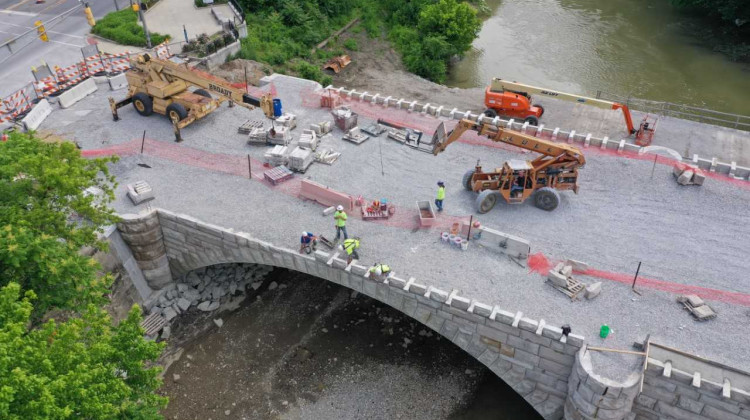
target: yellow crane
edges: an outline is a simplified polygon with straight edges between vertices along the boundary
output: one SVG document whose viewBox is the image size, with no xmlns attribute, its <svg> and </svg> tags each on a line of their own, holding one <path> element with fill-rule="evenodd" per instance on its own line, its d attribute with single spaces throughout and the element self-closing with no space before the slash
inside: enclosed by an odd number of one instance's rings
<svg viewBox="0 0 750 420">
<path fill-rule="evenodd" d="M 259 98 L 251 96 L 243 90 L 235 88 L 225 81 L 216 77 L 202 74 L 184 64 L 179 64 L 171 61 L 151 57 L 148 53 L 131 59 L 131 67 L 125 74 L 129 85 L 127 97 L 117 103 L 111 96 L 109 100 L 114 120 L 119 120 L 118 109 L 131 103 L 141 116 L 151 116 L 154 112 L 167 116 L 174 125 L 176 140 L 181 142 L 180 129 L 204 117 L 217 109 L 222 102 L 228 101 L 252 110 L 256 107 L 260 107 L 268 118 L 274 118 L 273 100 L 270 94 L 266 94 Z M 214 99 L 210 93 L 215 93 L 219 97 Z M 190 87 L 198 88 L 191 92 Z"/>
<path fill-rule="evenodd" d="M 480 135 L 488 137 L 492 141 L 511 145 L 541 154 L 536 159 L 528 161 L 522 160 L 510 160 L 504 163 L 502 167 L 484 172 L 478 160 L 476 167 L 465 174 L 462 183 L 467 190 L 479 193 L 475 203 L 479 213 L 486 213 L 494 207 L 500 197 L 510 204 L 520 204 L 533 195 L 535 205 L 542 210 L 551 211 L 558 207 L 560 200 L 559 191 L 571 190 L 578 193 L 578 170 L 585 165 L 585 158 L 580 150 L 567 144 L 556 143 L 529 135 L 496 127 L 491 124 L 479 123 L 463 118 L 450 133 L 446 133 L 444 123 L 441 122 L 433 137 L 433 155 L 443 152 L 446 147 L 460 138 L 462 134 L 469 130 L 475 131 Z"/>
</svg>

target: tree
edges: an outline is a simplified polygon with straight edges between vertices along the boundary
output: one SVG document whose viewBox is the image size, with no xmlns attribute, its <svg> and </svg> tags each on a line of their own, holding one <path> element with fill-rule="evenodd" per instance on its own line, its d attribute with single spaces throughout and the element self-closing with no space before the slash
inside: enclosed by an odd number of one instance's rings
<svg viewBox="0 0 750 420">
<path fill-rule="evenodd" d="M 109 175 L 107 164 L 115 158 L 85 160 L 72 143 L 45 143 L 31 135 L 11 133 L 7 142 L 0 143 L 0 287 L 14 281 L 25 290 L 33 290 L 38 298 L 35 315 L 43 314 L 52 306 L 68 308 L 100 301 L 111 281 L 109 276 L 96 276 L 100 266 L 91 258 L 80 255 L 80 248 L 87 246 L 105 248 L 105 244 L 96 237 L 103 226 L 115 223 L 118 219 L 108 204 L 114 198 L 113 189 L 114 178 Z M 92 187 L 100 191 L 101 195 L 87 193 Z"/>
<path fill-rule="evenodd" d="M 423 36 L 433 35 L 442 37 L 451 47 L 448 56 L 459 55 L 471 48 L 471 44 L 476 37 L 481 27 L 481 23 L 474 9 L 466 3 L 455 0 L 440 0 L 439 2 L 426 6 L 420 13 L 418 27 Z"/>
<path fill-rule="evenodd" d="M 0 418 L 12 420 L 45 419 L 160 419 L 159 410 L 166 406 L 167 399 L 154 393 L 161 384 L 158 367 L 148 367 L 160 354 L 164 345 L 145 340 L 140 325 L 140 309 L 134 305 L 126 319 L 114 328 L 105 311 L 89 305 L 80 316 L 61 323 L 50 320 L 37 329 L 29 328 L 34 293 L 28 290 L 21 299 L 21 286 L 15 283 L 10 283 L 0 289 Z"/>
</svg>

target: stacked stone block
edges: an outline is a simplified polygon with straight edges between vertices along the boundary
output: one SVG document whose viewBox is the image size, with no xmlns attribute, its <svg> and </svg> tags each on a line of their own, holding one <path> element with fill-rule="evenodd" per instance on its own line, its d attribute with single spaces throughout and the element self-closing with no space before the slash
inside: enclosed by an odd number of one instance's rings
<svg viewBox="0 0 750 420">
<path fill-rule="evenodd" d="M 129 247 L 150 288 L 154 290 L 159 290 L 171 284 L 172 278 L 161 226 L 156 209 L 136 215 L 128 214 L 121 216 L 121 220 L 117 225 L 122 238 Z"/>
<path fill-rule="evenodd" d="M 568 397 L 565 403 L 565 420 L 590 420 L 594 419 L 613 420 L 632 420 L 636 416 L 631 412 L 634 400 L 640 389 L 640 373 L 634 373 L 624 382 L 618 382 L 596 375 L 593 371 L 590 354 L 585 347 L 575 356 L 575 364 L 568 382 Z"/>
<path fill-rule="evenodd" d="M 663 362 L 650 358 L 644 376 L 643 392 L 636 398 L 633 410 L 637 420 L 680 419 L 745 420 L 750 419 L 750 392 L 733 386 L 727 379 L 720 383 L 701 378 L 700 372 L 686 372 L 673 368 L 670 362 Z"/>
</svg>

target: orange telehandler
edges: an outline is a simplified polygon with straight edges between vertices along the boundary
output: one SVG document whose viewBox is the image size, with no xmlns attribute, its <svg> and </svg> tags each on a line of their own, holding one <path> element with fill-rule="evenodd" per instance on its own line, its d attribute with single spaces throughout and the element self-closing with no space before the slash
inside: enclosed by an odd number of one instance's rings
<svg viewBox="0 0 750 420">
<path fill-rule="evenodd" d="M 646 115 L 636 130 L 634 126 L 631 113 L 627 105 L 609 101 L 541 88 L 520 83 L 503 80 L 499 78 L 494 78 L 485 91 L 485 104 L 486 108 L 484 115 L 493 118 L 498 115 L 502 115 L 522 120 L 530 125 L 538 125 L 540 119 L 544 112 L 544 108 L 538 104 L 532 104 L 531 93 L 543 95 L 557 99 L 590 105 L 603 109 L 622 110 L 626 125 L 628 135 L 634 135 L 637 143 L 644 146 L 651 143 L 656 126 L 655 118 Z"/>
<path fill-rule="evenodd" d="M 552 142 L 529 135 L 496 127 L 491 124 L 482 124 L 463 118 L 450 133 L 446 133 L 444 123 L 440 123 L 433 137 L 433 155 L 439 154 L 450 144 L 457 140 L 468 130 L 476 131 L 480 135 L 487 136 L 490 140 L 515 146 L 523 149 L 540 153 L 539 157 L 531 161 L 517 160 L 509 160 L 500 168 L 485 172 L 478 161 L 474 170 L 469 170 L 464 176 L 462 182 L 466 189 L 478 193 L 476 204 L 479 213 L 486 213 L 494 207 L 500 197 L 510 204 L 520 204 L 533 195 L 535 205 L 542 210 L 551 211 L 558 207 L 560 200 L 558 190 L 569 190 L 578 193 L 578 170 L 585 165 L 585 158 L 579 149 L 569 145 Z"/>
</svg>

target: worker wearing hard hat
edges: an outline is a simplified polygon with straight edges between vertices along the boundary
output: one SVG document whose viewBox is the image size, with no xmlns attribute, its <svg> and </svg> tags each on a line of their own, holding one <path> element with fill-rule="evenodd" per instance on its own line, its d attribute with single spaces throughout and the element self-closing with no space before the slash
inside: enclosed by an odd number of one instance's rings
<svg viewBox="0 0 750 420">
<path fill-rule="evenodd" d="M 383 281 L 387 278 L 391 270 L 387 264 L 377 263 L 371 267 L 369 271 L 370 273 L 370 278 Z"/>
<path fill-rule="evenodd" d="M 435 203 L 438 212 L 439 212 L 443 211 L 443 201 L 445 197 L 445 185 L 443 181 L 438 181 L 437 186 L 438 184 L 438 189 L 436 198 Z"/>
<path fill-rule="evenodd" d="M 356 237 L 351 239 L 346 239 L 343 244 L 343 247 L 347 254 L 347 264 L 351 263 L 353 259 L 359 259 L 359 254 L 358 256 L 357 250 L 360 246 L 360 238 Z"/>
<path fill-rule="evenodd" d="M 299 253 L 305 252 L 308 254 L 316 250 L 317 242 L 317 238 L 312 232 L 303 231 L 300 240 L 300 248 Z"/>
<path fill-rule="evenodd" d="M 342 205 L 338 205 L 334 214 L 335 223 L 336 229 L 336 234 L 335 241 L 339 240 L 342 233 L 343 233 L 344 239 L 348 239 L 346 228 L 346 222 L 348 217 Z"/>
</svg>

